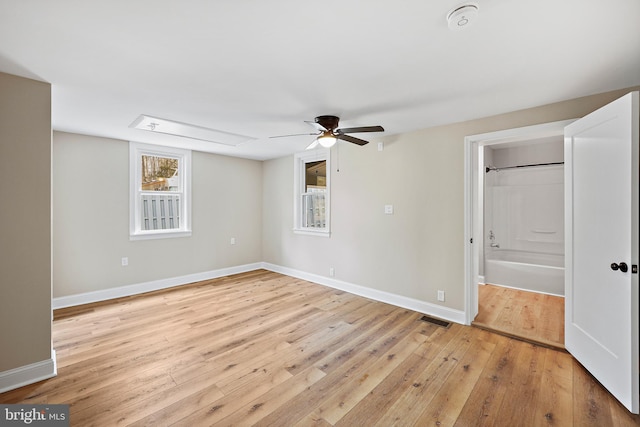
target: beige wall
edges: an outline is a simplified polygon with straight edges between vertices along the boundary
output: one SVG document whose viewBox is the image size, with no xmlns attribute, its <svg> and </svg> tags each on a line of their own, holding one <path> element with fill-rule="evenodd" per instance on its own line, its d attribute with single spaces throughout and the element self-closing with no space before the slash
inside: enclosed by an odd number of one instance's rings
<svg viewBox="0 0 640 427">
<path fill-rule="evenodd" d="M 0 73 L 0 326 L 0 372 L 51 359 L 51 100 L 51 86 L 45 83 Z"/>
<path fill-rule="evenodd" d="M 293 157 L 265 161 L 263 179 L 264 214 L 263 233 L 263 258 L 265 262 L 324 276 L 329 276 L 329 267 L 335 268 L 335 279 L 464 311 L 464 136 L 581 117 L 628 92 L 623 90 L 451 125 L 436 127 L 400 135 L 371 139 L 372 143 L 362 147 L 344 143 L 339 150 L 340 172 L 336 172 L 336 148 L 332 149 L 331 238 L 296 235 L 292 231 Z M 446 300 L 443 304 L 436 301 L 437 290 L 446 290 Z M 394 215 L 384 215 L 384 204 L 394 204 Z M 384 141 L 384 152 L 377 151 L 377 141 Z"/>
<path fill-rule="evenodd" d="M 176 277 L 262 261 L 262 205 L 261 194 L 262 162 L 196 152 L 192 154 L 192 237 L 134 241 L 129 241 L 129 149 L 126 141 L 59 132 L 53 132 L 53 162 L 54 262 L 53 279 L 54 297 L 61 297 L 151 281 Z M 125 268 L 121 264 L 121 257 L 128 257 L 129 265 Z M 231 236 L 236 238 L 236 245 L 230 245 Z"/>
</svg>

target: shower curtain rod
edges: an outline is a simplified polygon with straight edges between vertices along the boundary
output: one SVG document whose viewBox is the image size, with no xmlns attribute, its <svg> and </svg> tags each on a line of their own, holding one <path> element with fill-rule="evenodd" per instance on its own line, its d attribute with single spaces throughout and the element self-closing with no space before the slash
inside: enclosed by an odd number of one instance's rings
<svg viewBox="0 0 640 427">
<path fill-rule="evenodd" d="M 495 171 L 497 172 L 501 170 L 508 169 L 522 168 L 531 167 L 543 166 L 558 165 L 562 165 L 565 163 L 563 162 L 553 162 L 549 163 L 540 163 L 536 164 L 518 165 L 514 166 L 502 167 L 499 168 L 494 166 L 490 166 L 486 167 L 486 173 L 490 172 L 491 171 Z"/>
</svg>

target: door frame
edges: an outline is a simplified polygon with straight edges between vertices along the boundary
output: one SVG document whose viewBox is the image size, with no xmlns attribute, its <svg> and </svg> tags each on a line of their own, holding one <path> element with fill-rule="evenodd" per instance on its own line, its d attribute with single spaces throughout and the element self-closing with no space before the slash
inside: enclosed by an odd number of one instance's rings
<svg viewBox="0 0 640 427">
<path fill-rule="evenodd" d="M 465 324 L 470 325 L 478 313 L 478 291 L 479 265 L 483 240 L 482 231 L 484 218 L 483 199 L 484 153 L 482 149 L 486 146 L 517 142 L 555 136 L 564 136 L 564 127 L 577 119 L 572 119 L 467 136 L 464 141 L 464 225 L 465 247 L 464 255 L 465 275 Z"/>
</svg>

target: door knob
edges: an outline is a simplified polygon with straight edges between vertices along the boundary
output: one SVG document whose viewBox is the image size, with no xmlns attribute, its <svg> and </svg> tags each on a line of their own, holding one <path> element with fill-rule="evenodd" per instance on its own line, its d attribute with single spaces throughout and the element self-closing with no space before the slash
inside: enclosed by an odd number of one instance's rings
<svg viewBox="0 0 640 427">
<path fill-rule="evenodd" d="M 628 270 L 628 265 L 624 262 L 619 263 L 619 264 L 614 262 L 614 263 L 611 264 L 611 269 L 615 271 L 619 270 L 624 273 L 626 273 Z"/>
</svg>

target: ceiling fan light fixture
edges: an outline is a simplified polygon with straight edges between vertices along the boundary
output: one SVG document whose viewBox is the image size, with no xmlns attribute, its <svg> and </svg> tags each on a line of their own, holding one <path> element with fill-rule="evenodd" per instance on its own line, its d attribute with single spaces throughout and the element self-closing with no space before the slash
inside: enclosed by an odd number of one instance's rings
<svg viewBox="0 0 640 427">
<path fill-rule="evenodd" d="M 332 133 L 325 132 L 316 139 L 317 142 L 322 146 L 326 148 L 329 148 L 336 144 L 337 140 L 336 137 L 331 134 Z"/>
</svg>

